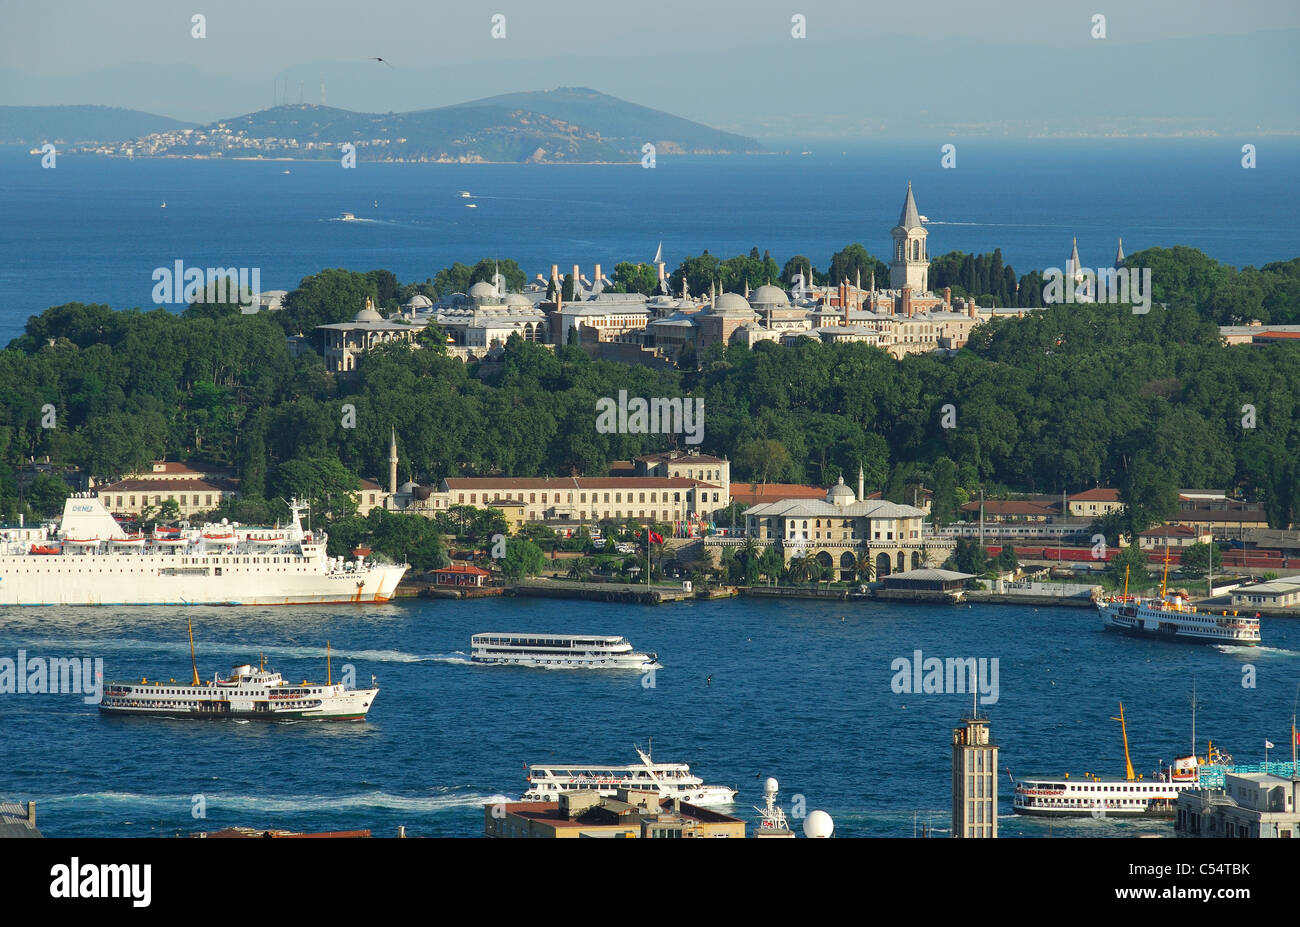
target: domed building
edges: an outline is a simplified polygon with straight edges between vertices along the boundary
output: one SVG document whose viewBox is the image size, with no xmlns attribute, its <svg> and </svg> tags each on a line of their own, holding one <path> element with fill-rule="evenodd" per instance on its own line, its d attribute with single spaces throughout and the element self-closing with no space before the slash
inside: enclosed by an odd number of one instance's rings
<svg viewBox="0 0 1300 927">
<path fill-rule="evenodd" d="M 757 321 L 758 317 L 743 295 L 732 292 L 728 292 L 716 297 L 710 306 L 699 312 L 695 317 L 697 332 L 697 347 L 701 352 L 716 343 L 729 344 L 733 334 L 745 324 Z"/>
<path fill-rule="evenodd" d="M 319 339 L 326 368 L 331 372 L 347 374 L 355 371 L 360 355 L 378 345 L 394 341 L 411 341 L 425 326 L 402 319 L 386 320 L 375 308 L 368 297 L 363 308 L 357 312 L 352 321 L 318 326 L 315 330 Z"/>
<path fill-rule="evenodd" d="M 780 551 L 787 566 L 796 558 L 813 556 L 832 579 L 851 582 L 859 580 L 859 558 L 869 559 L 875 580 L 891 573 L 924 566 L 922 527 L 925 512 L 918 508 L 875 499 L 863 499 L 863 479 L 860 469 L 857 495 L 841 478 L 826 493 L 825 499 L 788 499 L 752 506 L 745 511 L 746 533 L 766 546 L 773 546 Z"/>
</svg>

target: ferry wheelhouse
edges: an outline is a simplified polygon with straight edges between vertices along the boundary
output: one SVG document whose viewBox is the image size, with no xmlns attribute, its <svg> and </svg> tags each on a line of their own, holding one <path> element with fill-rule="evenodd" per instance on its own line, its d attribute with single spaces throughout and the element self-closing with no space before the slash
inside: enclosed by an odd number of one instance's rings
<svg viewBox="0 0 1300 927">
<path fill-rule="evenodd" d="M 536 667 L 636 670 L 641 671 L 661 668 L 656 654 L 636 652 L 628 641 L 621 636 L 512 633 L 482 633 L 473 635 L 471 659 L 474 663 L 514 665 Z"/>
<path fill-rule="evenodd" d="M 575 790 L 597 790 L 601 795 L 614 796 L 620 787 L 656 791 L 664 798 L 676 798 L 698 805 L 724 805 L 734 802 L 737 790 L 726 786 L 705 785 L 702 779 L 692 774 L 687 763 L 654 763 L 650 752 L 636 748 L 640 763 L 623 766 L 601 766 L 570 764 L 554 764 L 534 765 L 529 768 L 529 788 L 521 801 L 558 801 L 559 794 Z"/>
</svg>

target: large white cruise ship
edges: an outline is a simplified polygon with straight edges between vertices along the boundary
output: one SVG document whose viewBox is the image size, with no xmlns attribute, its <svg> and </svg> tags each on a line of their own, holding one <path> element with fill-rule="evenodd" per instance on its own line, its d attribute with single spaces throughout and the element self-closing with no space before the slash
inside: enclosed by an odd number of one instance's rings
<svg viewBox="0 0 1300 927">
<path fill-rule="evenodd" d="M 604 766 L 569 764 L 539 764 L 529 767 L 529 789 L 522 797 L 522 801 L 558 801 L 560 793 L 575 790 L 597 790 L 601 795 L 614 796 L 619 788 L 632 788 L 658 791 L 662 797 L 677 798 L 698 805 L 731 804 L 738 791 L 727 786 L 707 785 L 683 763 L 655 763 L 649 751 L 636 749 L 640 763 L 623 766 Z"/>
<path fill-rule="evenodd" d="M 352 560 L 327 556 L 327 536 L 303 530 L 301 518 L 304 507 L 292 500 L 290 524 L 281 528 L 257 528 L 223 523 L 179 530 L 160 529 L 150 535 L 127 535 L 96 497 L 81 495 L 67 499 L 60 525 L 0 532 L 0 605 L 268 605 L 387 602 L 409 566 L 366 562 L 364 555 Z"/>
</svg>

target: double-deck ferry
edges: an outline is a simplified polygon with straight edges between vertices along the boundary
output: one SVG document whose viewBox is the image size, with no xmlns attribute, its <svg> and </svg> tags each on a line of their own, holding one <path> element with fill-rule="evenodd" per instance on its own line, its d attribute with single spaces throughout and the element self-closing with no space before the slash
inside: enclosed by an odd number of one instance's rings
<svg viewBox="0 0 1300 927">
<path fill-rule="evenodd" d="M 113 682 L 105 684 L 99 708 L 105 714 L 207 719 L 363 721 L 379 690 L 372 675 L 370 688 L 358 689 L 333 683 L 327 648 L 327 681 L 324 685 L 304 680 L 299 686 L 286 682 L 280 674 L 267 669 L 263 660 L 256 669 L 250 663 L 234 667 L 228 679 L 215 674 L 212 680 L 202 682 L 197 671 L 191 629 L 190 638 L 193 674 L 190 683 L 150 681 L 146 677 L 137 682 Z"/>
<path fill-rule="evenodd" d="M 1061 776 L 1017 780 L 1014 785 L 1013 810 L 1018 814 L 1059 817 L 1173 816 L 1176 799 L 1181 791 L 1202 787 L 1202 766 L 1217 770 L 1232 763 L 1232 757 L 1217 752 L 1210 744 L 1204 763 L 1194 754 L 1176 758 L 1169 768 L 1158 770 L 1149 780 L 1136 775 L 1130 758 L 1123 704 L 1120 702 L 1120 716 L 1111 720 L 1119 721 L 1122 729 L 1126 770 L 1125 779 L 1111 779 L 1088 775 L 1080 779 L 1071 779 L 1068 773 Z"/>
<path fill-rule="evenodd" d="M 738 790 L 725 786 L 705 785 L 699 777 L 692 774 L 687 763 L 655 763 L 649 752 L 635 748 L 641 762 L 624 766 L 600 766 L 569 764 L 532 765 L 529 769 L 529 788 L 521 801 L 557 801 L 561 793 L 573 790 L 597 790 L 601 795 L 614 796 L 619 788 L 632 788 L 644 790 L 657 790 L 662 797 L 679 799 L 698 805 L 722 805 L 734 802 Z"/>
<path fill-rule="evenodd" d="M 1198 643 L 1254 646 L 1261 642 L 1259 617 L 1240 616 L 1236 610 L 1199 608 L 1191 605 L 1185 594 L 1178 592 L 1170 594 L 1167 588 L 1168 560 L 1167 555 L 1159 598 L 1144 598 L 1127 594 L 1128 576 L 1126 571 L 1124 594 L 1104 598 L 1096 603 L 1105 628 L 1132 635 Z"/>
<path fill-rule="evenodd" d="M 656 654 L 636 652 L 624 637 L 604 635 L 572 635 L 513 633 L 481 633 L 472 636 L 471 662 L 486 664 L 503 664 L 536 667 L 611 669 L 644 671 L 661 668 Z"/>
<path fill-rule="evenodd" d="M 307 508 L 293 499 L 288 527 L 258 528 L 223 522 L 191 528 L 157 529 L 151 534 L 127 534 L 96 496 L 80 495 L 67 499 L 60 524 L 0 529 L 0 605 L 265 605 L 388 602 L 409 566 L 376 563 L 358 555 L 351 561 L 327 555 L 328 536 L 303 529 L 302 516 Z"/>
</svg>

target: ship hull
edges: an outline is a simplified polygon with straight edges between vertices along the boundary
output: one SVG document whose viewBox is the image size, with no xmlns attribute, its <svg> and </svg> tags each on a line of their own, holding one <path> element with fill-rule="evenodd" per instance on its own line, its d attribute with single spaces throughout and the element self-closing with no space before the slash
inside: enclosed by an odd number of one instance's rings
<svg viewBox="0 0 1300 927">
<path fill-rule="evenodd" d="M 305 721 L 364 721 L 379 688 L 346 690 L 338 694 L 320 696 L 317 705 L 278 710 L 267 706 L 267 701 L 254 695 L 236 694 L 223 698 L 198 698 L 189 687 L 185 698 L 202 702 L 199 706 L 185 707 L 167 704 L 168 697 L 144 688 L 103 701 L 99 705 L 100 713 L 106 716 L 160 718 L 192 720 Z M 137 704 L 116 704 L 124 698 Z M 271 705 L 276 703 L 272 696 Z"/>
<path fill-rule="evenodd" d="M 407 568 L 403 566 L 373 566 L 362 572 L 320 572 L 311 564 L 298 561 L 282 570 L 227 567 L 219 573 L 207 568 L 207 575 L 186 575 L 176 570 L 174 556 L 122 556 L 0 557 L 0 606 L 163 606 L 198 605 L 259 606 L 326 604 L 381 604 L 390 600 Z"/>
</svg>

